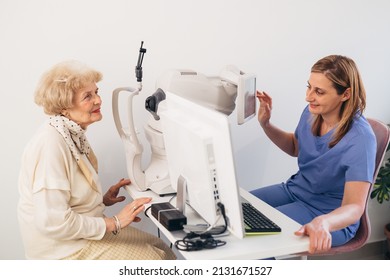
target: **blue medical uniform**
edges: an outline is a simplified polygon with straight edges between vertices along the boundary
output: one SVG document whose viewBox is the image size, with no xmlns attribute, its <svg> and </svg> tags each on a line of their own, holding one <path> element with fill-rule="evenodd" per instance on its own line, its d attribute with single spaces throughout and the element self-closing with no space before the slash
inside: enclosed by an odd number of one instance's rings
<svg viewBox="0 0 390 280">
<path fill-rule="evenodd" d="M 333 130 L 322 136 L 313 136 L 311 129 L 311 114 L 306 106 L 303 112 L 295 132 L 295 136 L 298 141 L 299 150 L 298 159 L 299 171 L 283 183 L 253 190 L 253 194 L 301 224 L 306 224 L 317 216 L 328 213 L 341 206 L 345 183 L 349 181 L 364 181 L 372 183 L 375 165 L 376 147 L 376 139 L 371 127 L 365 117 L 357 115 L 354 119 L 349 131 L 333 148 L 328 147 L 332 137 Z M 338 246 L 344 244 L 354 236 L 359 226 L 359 222 L 332 233 L 332 246 Z"/>
</svg>

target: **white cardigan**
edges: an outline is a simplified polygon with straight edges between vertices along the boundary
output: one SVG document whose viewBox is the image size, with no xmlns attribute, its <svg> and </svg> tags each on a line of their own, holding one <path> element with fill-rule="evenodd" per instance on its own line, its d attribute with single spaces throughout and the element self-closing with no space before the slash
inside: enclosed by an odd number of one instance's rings
<svg viewBox="0 0 390 280">
<path fill-rule="evenodd" d="M 21 167 L 19 179 L 19 189 L 20 197 L 18 207 L 18 217 L 27 259 L 59 259 L 70 255 L 83 248 L 88 240 L 101 240 L 106 232 L 106 227 L 103 217 L 104 207 L 101 186 L 98 176 L 86 157 L 84 159 L 92 173 L 98 188 L 98 193 L 91 188 L 77 164 L 64 140 L 54 127 L 46 123 L 41 127 L 25 149 L 21 162 Z"/>
</svg>

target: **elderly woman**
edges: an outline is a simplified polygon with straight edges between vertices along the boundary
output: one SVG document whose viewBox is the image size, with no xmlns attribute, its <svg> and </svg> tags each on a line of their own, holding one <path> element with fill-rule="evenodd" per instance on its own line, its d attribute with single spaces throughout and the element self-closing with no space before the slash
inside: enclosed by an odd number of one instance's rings
<svg viewBox="0 0 390 280">
<path fill-rule="evenodd" d="M 162 240 L 128 225 L 141 219 L 137 215 L 144 210 L 144 204 L 149 203 L 151 198 L 137 199 L 128 204 L 115 216 L 107 218 L 104 214 L 105 207 L 124 200 L 124 197 L 117 197 L 120 189 L 131 181 L 122 179 L 103 195 L 98 175 L 97 160 L 86 138 L 85 131 L 89 125 L 102 119 L 101 108 L 102 103 L 96 83 L 102 79 L 102 74 L 76 61 L 70 61 L 56 65 L 43 75 L 35 95 L 35 102 L 43 108 L 45 113 L 50 116 L 48 120 L 38 131 L 26 147 L 21 163 L 19 183 L 20 200 L 18 206 L 18 217 L 27 259 L 175 259 L 173 252 Z"/>
</svg>

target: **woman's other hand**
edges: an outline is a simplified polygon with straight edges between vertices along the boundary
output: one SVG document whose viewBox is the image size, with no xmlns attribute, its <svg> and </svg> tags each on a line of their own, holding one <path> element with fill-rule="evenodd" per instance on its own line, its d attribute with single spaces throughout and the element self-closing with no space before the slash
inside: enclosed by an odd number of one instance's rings
<svg viewBox="0 0 390 280">
<path fill-rule="evenodd" d="M 125 200 L 125 196 L 118 196 L 120 189 L 125 186 L 130 184 L 131 183 L 129 179 L 124 179 L 122 178 L 118 183 L 110 187 L 109 189 L 103 197 L 103 202 L 106 206 L 110 206 L 118 202 L 121 202 Z"/>
</svg>

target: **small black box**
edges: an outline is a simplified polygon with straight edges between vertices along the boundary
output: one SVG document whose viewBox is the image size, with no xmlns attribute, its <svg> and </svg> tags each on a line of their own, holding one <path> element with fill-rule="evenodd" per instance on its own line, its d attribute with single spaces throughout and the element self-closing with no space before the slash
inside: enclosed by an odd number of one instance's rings
<svg viewBox="0 0 390 280">
<path fill-rule="evenodd" d="M 151 209 L 152 214 L 154 218 L 158 220 L 162 225 L 170 231 L 181 230 L 183 229 L 183 224 L 184 226 L 187 222 L 187 218 L 178 210 L 174 207 L 168 202 L 163 202 L 165 203 L 158 203 L 152 204 Z"/>
</svg>

